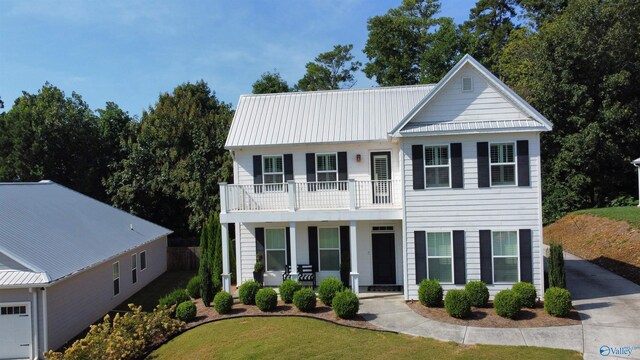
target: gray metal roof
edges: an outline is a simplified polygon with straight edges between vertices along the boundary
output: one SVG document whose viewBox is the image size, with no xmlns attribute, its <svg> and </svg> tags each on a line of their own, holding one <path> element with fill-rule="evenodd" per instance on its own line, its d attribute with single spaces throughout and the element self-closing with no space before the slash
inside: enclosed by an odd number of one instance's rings
<svg viewBox="0 0 640 360">
<path fill-rule="evenodd" d="M 54 281 L 96 265 L 138 246 L 154 240 L 172 232 L 167 229 L 98 201 L 55 183 L 47 181 L 38 183 L 0 183 L 0 252 L 24 266 L 23 272 L 28 269 L 35 273 L 42 273 L 45 280 Z M 23 276 L 27 284 L 30 280 L 27 275 L 13 274 L 13 276 Z M 7 278 L 10 274 L 4 273 Z"/>
<path fill-rule="evenodd" d="M 33 285 L 39 285 L 46 284 L 48 280 L 45 273 L 27 271 L 11 270 L 7 270 L 5 271 L 0 271 L 0 286 L 4 286 Z"/>
<path fill-rule="evenodd" d="M 368 89 L 301 92 L 258 95 L 244 95 L 240 98 L 225 146 L 229 148 L 249 146 L 350 142 L 378 140 L 386 140 L 388 132 L 436 86 L 434 85 L 417 85 L 413 86 L 385 87 Z"/>
<path fill-rule="evenodd" d="M 481 132 L 494 132 L 497 130 L 517 131 L 518 129 L 530 131 L 536 129 L 543 131 L 547 130 L 542 124 L 535 120 L 531 119 L 518 119 L 516 120 L 491 120 L 493 121 L 443 122 L 432 123 L 426 122 L 410 122 L 399 132 L 403 136 L 410 136 L 411 134 L 430 135 L 439 135 L 462 132 L 466 133 Z"/>
</svg>

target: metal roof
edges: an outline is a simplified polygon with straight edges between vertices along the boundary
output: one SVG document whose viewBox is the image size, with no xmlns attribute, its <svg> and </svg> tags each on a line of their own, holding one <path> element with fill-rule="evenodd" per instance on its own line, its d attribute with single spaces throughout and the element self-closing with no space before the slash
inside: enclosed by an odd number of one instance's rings
<svg viewBox="0 0 640 360">
<path fill-rule="evenodd" d="M 434 85 L 416 85 L 412 86 L 384 87 L 367 89 L 302 92 L 256 95 L 241 95 L 225 146 L 229 148 L 248 146 L 347 142 L 386 140 L 388 132 L 436 86 Z"/>
<path fill-rule="evenodd" d="M 167 229 L 98 201 L 55 183 L 48 181 L 37 183 L 0 183 L 0 252 L 27 268 L 15 270 L 30 270 L 34 273 L 43 273 L 44 278 L 52 282 L 94 266 L 120 254 L 170 233 Z M 12 276 L 22 276 L 27 283 L 34 279 L 26 275 L 13 274 Z"/>
<path fill-rule="evenodd" d="M 517 131 L 518 129 L 530 131 L 536 129 L 543 131 L 547 130 L 542 124 L 535 120 L 529 119 L 518 119 L 516 120 L 495 120 L 491 121 L 445 122 L 430 123 L 428 122 L 409 122 L 400 132 L 401 136 L 409 136 L 413 134 L 419 134 L 420 136 L 429 135 L 439 135 L 462 132 L 466 133 L 481 132 L 495 132 L 496 130 Z"/>
<path fill-rule="evenodd" d="M 13 270 L 4 270 L 0 272 L 0 286 L 9 286 L 32 285 L 39 285 L 46 284 L 48 281 L 46 274 L 37 272 Z"/>
</svg>

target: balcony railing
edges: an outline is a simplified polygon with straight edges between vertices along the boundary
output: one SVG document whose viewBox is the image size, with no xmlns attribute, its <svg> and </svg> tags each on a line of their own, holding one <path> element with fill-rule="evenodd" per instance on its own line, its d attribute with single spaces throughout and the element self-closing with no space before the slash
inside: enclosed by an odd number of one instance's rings
<svg viewBox="0 0 640 360">
<path fill-rule="evenodd" d="M 221 204 L 222 212 L 261 211 L 287 211 L 343 209 L 348 210 L 394 208 L 401 208 L 401 183 L 396 180 L 349 180 L 347 181 L 323 182 L 298 182 L 290 181 L 284 184 L 258 184 L 254 185 L 220 184 Z"/>
</svg>

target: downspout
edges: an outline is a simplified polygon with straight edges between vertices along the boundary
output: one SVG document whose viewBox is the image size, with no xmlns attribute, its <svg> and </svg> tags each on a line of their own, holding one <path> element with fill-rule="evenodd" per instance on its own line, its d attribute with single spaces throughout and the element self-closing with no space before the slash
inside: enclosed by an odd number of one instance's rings
<svg viewBox="0 0 640 360">
<path fill-rule="evenodd" d="M 42 300 L 43 306 L 42 304 L 43 311 L 42 315 L 43 319 L 43 344 L 44 350 L 45 352 L 49 350 L 48 341 L 49 341 L 48 336 L 48 321 L 47 298 L 47 290 L 46 288 L 42 288 Z"/>
<path fill-rule="evenodd" d="M 29 292 L 32 293 L 32 304 L 31 308 L 32 316 L 32 338 L 33 336 L 32 342 L 33 346 L 32 351 L 32 355 L 33 359 L 39 359 L 39 345 L 38 341 L 39 337 L 38 320 L 38 311 L 37 292 L 37 288 L 29 288 Z"/>
</svg>

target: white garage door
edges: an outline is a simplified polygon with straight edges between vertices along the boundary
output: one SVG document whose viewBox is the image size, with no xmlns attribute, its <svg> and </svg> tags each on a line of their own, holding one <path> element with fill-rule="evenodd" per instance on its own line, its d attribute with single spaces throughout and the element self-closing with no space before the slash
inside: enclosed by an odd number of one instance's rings
<svg viewBox="0 0 640 360">
<path fill-rule="evenodd" d="M 31 344 L 32 340 L 31 327 L 31 312 L 29 303 L 0 303 L 0 359 L 18 359 L 31 357 Z"/>
</svg>

